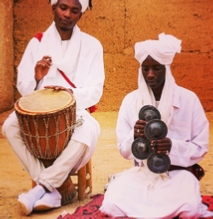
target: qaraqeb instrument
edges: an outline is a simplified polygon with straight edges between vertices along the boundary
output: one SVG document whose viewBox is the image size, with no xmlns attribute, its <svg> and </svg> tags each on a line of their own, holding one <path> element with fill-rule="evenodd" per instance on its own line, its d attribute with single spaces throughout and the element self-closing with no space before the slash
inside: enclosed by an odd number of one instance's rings
<svg viewBox="0 0 213 219">
<path fill-rule="evenodd" d="M 147 165 L 150 171 L 155 172 L 153 173 L 159 174 L 163 173 L 169 170 L 171 162 L 169 156 L 166 154 L 157 154 L 156 150 L 152 151 L 151 148 L 151 141 L 154 140 L 162 139 L 166 137 L 168 130 L 166 125 L 161 119 L 161 115 L 157 108 L 151 105 L 145 105 L 140 109 L 139 114 L 139 119 L 147 121 L 147 124 L 145 125 L 144 132 L 145 137 L 135 139 L 132 144 L 132 152 L 134 156 L 138 159 L 145 160 L 147 160 Z"/>
</svg>

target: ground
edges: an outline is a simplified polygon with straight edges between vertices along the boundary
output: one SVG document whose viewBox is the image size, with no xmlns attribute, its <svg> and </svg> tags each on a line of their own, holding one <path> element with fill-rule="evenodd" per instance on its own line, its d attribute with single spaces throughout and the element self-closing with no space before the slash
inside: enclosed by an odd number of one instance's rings
<svg viewBox="0 0 213 219">
<path fill-rule="evenodd" d="M 79 205 L 84 205 L 90 201 L 90 194 L 84 201 L 80 202 L 76 199 L 73 204 L 70 204 L 57 209 L 41 213 L 34 213 L 29 216 L 24 216 L 17 201 L 17 197 L 20 193 L 28 191 L 32 185 L 31 180 L 26 172 L 22 168 L 20 164 L 6 140 L 2 135 L 1 130 L 0 131 L 0 171 L 1 175 L 0 186 L 0 219 L 23 219 L 27 218 L 42 219 L 56 219 L 64 210 L 71 214 Z M 115 125 L 116 127 L 117 112 L 100 112 L 92 114 L 99 122 L 101 126 L 101 134 L 97 144 L 97 148 L 92 158 L 92 195 L 104 193 L 104 186 L 107 182 L 108 176 L 132 166 L 132 162 L 123 159 L 120 155 L 117 149 L 116 144 Z M 202 194 L 209 194 L 213 195 L 213 186 L 211 178 L 213 174 L 212 162 L 213 154 L 213 112 L 206 114 L 210 122 L 210 143 L 209 152 L 200 163 L 205 170 L 205 176 L 201 181 L 201 190 Z M 3 122 L 10 112 L 10 111 L 0 114 L 0 129 Z"/>
</svg>

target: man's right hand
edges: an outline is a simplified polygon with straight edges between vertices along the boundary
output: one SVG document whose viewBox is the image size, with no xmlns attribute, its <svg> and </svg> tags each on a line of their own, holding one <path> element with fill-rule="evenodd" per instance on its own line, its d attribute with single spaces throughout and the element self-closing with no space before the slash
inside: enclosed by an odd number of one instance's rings
<svg viewBox="0 0 213 219">
<path fill-rule="evenodd" d="M 144 128 L 147 123 L 147 121 L 141 120 L 137 120 L 134 126 L 134 138 L 142 137 L 146 136 L 144 134 Z"/>
<path fill-rule="evenodd" d="M 35 71 L 35 79 L 37 83 L 48 73 L 48 71 L 52 64 L 52 58 L 49 56 L 44 56 L 42 59 L 37 62 L 35 68 L 34 67 Z"/>
</svg>

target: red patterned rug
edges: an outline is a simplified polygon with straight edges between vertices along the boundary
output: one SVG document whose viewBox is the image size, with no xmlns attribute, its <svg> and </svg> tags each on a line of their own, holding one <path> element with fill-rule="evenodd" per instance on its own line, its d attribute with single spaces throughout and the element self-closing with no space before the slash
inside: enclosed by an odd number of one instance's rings
<svg viewBox="0 0 213 219">
<path fill-rule="evenodd" d="M 103 215 L 99 210 L 100 207 L 102 203 L 104 196 L 105 195 L 99 194 L 91 197 L 92 201 L 91 201 L 87 204 L 85 206 L 81 206 L 77 208 L 75 212 L 72 214 L 67 213 L 64 217 L 60 215 L 57 219 L 101 219 L 99 218 L 107 219 L 111 219 L 114 217 L 110 217 L 106 215 Z M 213 211 L 213 196 L 207 195 L 203 196 L 202 195 L 203 203 L 207 205 L 209 210 L 212 211 Z M 119 219 L 132 219 L 134 218 L 123 217 L 119 217 Z M 213 219 L 213 217 L 209 217 L 208 219 Z"/>
</svg>

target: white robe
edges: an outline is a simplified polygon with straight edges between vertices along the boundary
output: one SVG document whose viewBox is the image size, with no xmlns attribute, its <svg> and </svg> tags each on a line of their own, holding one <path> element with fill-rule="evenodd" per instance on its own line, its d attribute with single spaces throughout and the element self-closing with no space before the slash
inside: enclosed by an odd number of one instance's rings
<svg viewBox="0 0 213 219">
<path fill-rule="evenodd" d="M 72 89 L 76 102 L 76 120 L 82 117 L 84 121 L 82 125 L 76 128 L 67 147 L 57 159 L 51 167 L 45 169 L 40 161 L 34 158 L 26 148 L 20 134 L 19 125 L 15 113 L 11 114 L 4 123 L 3 128 L 3 133 L 7 138 L 23 167 L 27 170 L 34 181 L 38 183 L 42 183 L 50 190 L 59 187 L 63 182 L 72 168 L 79 169 L 87 163 L 95 151 L 97 140 L 100 133 L 100 127 L 98 122 L 88 113 L 86 109 L 98 103 L 102 95 L 105 76 L 104 74 L 103 51 L 101 43 L 95 38 L 83 32 L 75 25 L 72 36 L 70 40 L 63 42 L 60 37 L 55 27 L 54 21 L 44 33 L 41 41 L 34 37 L 29 42 L 18 67 L 17 86 L 18 90 L 23 97 L 35 90 L 36 85 L 34 68 L 37 61 L 41 60 L 43 56 L 48 55 L 52 57 L 52 65 L 47 74 L 38 84 L 37 89 L 42 89 L 47 85 L 58 85 Z M 57 68 L 63 71 L 70 80 L 75 84 L 76 88 L 71 87 L 67 81 L 62 77 Z M 81 151 L 72 152 L 72 147 L 84 147 L 86 144 L 86 153 L 82 155 Z M 78 163 L 79 159 L 82 162 Z"/>
<path fill-rule="evenodd" d="M 198 218 L 201 216 L 207 216 L 211 215 L 206 206 L 202 204 L 200 190 L 199 182 L 190 172 L 183 170 L 170 171 L 169 174 L 165 173 L 161 174 L 154 174 L 146 167 L 146 163 L 134 158 L 130 148 L 134 139 L 134 124 L 138 119 L 135 115 L 133 107 L 137 97 L 137 90 L 127 95 L 124 99 L 120 108 L 117 124 L 116 133 L 117 131 L 118 148 L 122 156 L 126 159 L 135 159 L 140 165 L 140 167 L 134 167 L 121 173 L 115 175 L 109 184 L 100 210 L 115 217 L 122 216 L 127 216 L 137 218 L 172 218 L 178 215 L 184 218 Z M 168 129 L 168 133 L 167 137 L 171 139 L 172 143 L 172 148 L 169 156 L 171 160 L 171 164 L 179 166 L 187 167 L 199 162 L 207 152 L 208 148 L 209 128 L 209 124 L 199 100 L 194 93 L 176 85 L 175 86 L 174 94 L 172 103 L 174 110 L 172 118 Z"/>
<path fill-rule="evenodd" d="M 41 59 L 45 55 L 50 55 L 53 60 L 53 65 L 46 76 L 39 83 L 38 89 L 43 89 L 44 86 L 49 85 L 57 85 L 72 89 L 76 101 L 77 115 L 77 120 L 81 115 L 85 121 L 84 125 L 77 128 L 73 134 L 72 139 L 83 143 L 91 147 L 91 137 L 93 132 L 99 134 L 100 130 L 97 122 L 85 109 L 98 103 L 102 95 L 103 91 L 104 77 L 103 50 L 99 41 L 93 37 L 79 30 L 77 26 L 76 26 L 66 51 L 64 53 L 62 46 L 62 42 L 53 22 L 51 26 L 47 30 L 40 43 L 37 38 L 32 38 L 27 47 L 20 64 L 18 67 L 18 72 L 17 87 L 22 96 L 26 95 L 33 91 L 36 86 L 35 77 L 34 67 L 37 61 Z M 63 71 L 76 87 L 77 88 L 72 88 L 68 83 L 55 68 L 59 68 Z M 91 120 L 93 127 L 87 126 L 87 120 Z M 68 53 L 67 57 L 64 56 Z"/>
</svg>

